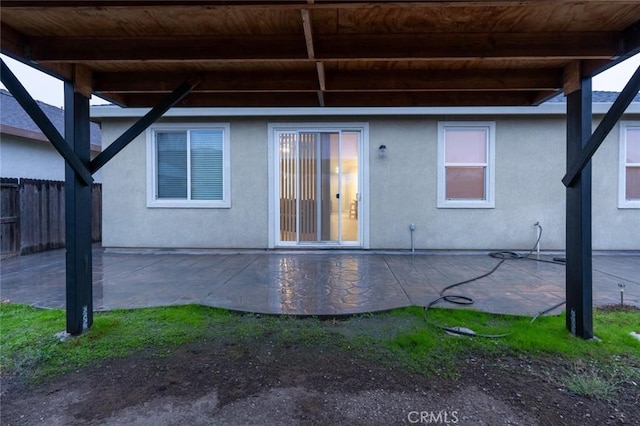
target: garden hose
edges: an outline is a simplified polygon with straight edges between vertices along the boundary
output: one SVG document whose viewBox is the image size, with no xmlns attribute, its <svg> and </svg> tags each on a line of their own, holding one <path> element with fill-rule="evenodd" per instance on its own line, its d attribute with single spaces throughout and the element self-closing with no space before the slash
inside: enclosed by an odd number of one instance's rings
<svg viewBox="0 0 640 426">
<path fill-rule="evenodd" d="M 464 329 L 460 327 L 453 327 L 441 325 L 428 318 L 428 310 L 433 306 L 443 301 L 459 305 L 471 305 L 475 302 L 471 297 L 460 295 L 446 295 L 445 293 L 450 289 L 476 281 L 491 275 L 507 260 L 528 260 L 561 265 L 566 264 L 557 257 L 552 260 L 534 259 L 530 257 L 541 239 L 542 233 L 542 225 L 535 224 L 541 229 L 535 244 L 529 252 L 524 255 L 511 251 L 501 251 L 489 253 L 489 256 L 500 260 L 489 272 L 475 277 L 446 286 L 440 292 L 439 297 L 428 303 L 424 308 L 424 318 L 427 323 L 452 334 L 458 335 L 491 338 L 501 338 L 512 334 L 512 332 L 499 334 L 488 334 L 476 333 L 469 329 Z M 552 307 L 542 311 L 535 315 L 529 323 L 533 323 L 538 317 L 547 313 L 566 303 L 567 302 L 563 301 Z"/>
</svg>

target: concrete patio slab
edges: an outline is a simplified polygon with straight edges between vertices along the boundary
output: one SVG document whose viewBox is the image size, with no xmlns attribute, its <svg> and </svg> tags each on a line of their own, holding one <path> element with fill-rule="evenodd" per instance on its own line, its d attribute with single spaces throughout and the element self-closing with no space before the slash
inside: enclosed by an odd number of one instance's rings
<svg viewBox="0 0 640 426">
<path fill-rule="evenodd" d="M 259 251 L 202 253 L 164 252 L 159 251 L 132 253 L 106 252 L 96 245 L 93 253 L 94 307 L 95 311 L 195 303 L 241 311 L 274 314 L 309 315 L 339 315 L 378 311 L 411 305 L 425 306 L 440 295 L 442 289 L 452 284 L 482 275 L 494 268 L 499 260 L 483 254 L 444 254 L 395 252 L 333 251 L 297 252 Z M 447 294 L 460 294 L 474 298 L 473 309 L 495 313 L 523 315 L 534 315 L 563 301 L 565 292 L 565 265 L 517 259 L 505 261 L 491 276 L 451 289 Z M 2 260 L 1 264 L 0 297 L 4 300 L 49 308 L 65 309 L 65 250 L 56 250 Z M 625 284 L 624 303 L 640 306 L 640 253 L 635 253 L 593 255 L 593 297 L 595 305 L 620 303 L 620 284 Z M 560 312 L 564 307 L 559 307 L 552 312 Z"/>
</svg>

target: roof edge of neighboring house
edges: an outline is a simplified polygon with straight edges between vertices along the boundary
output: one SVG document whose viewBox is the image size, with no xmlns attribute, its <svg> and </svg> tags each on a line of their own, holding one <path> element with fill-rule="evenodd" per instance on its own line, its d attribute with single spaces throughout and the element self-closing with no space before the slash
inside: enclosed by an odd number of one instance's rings
<svg viewBox="0 0 640 426">
<path fill-rule="evenodd" d="M 490 115 L 511 116 L 566 115 L 566 102 L 553 101 L 545 103 L 538 106 L 512 107 L 369 107 L 310 107 L 302 108 L 298 107 L 284 108 L 215 108 L 211 107 L 191 108 L 172 108 L 162 116 L 167 118 L 176 117 L 239 117 L 304 116 L 309 117 L 316 116 L 320 117 L 331 116 L 424 116 L 461 115 L 478 116 Z M 132 118 L 144 116 L 150 109 L 146 108 L 124 108 L 114 105 L 100 105 L 91 107 L 91 119 L 100 123 L 103 119 L 116 118 Z M 610 108 L 613 102 L 593 102 L 592 109 L 593 115 L 604 115 Z M 640 114 L 640 102 L 634 102 L 626 109 L 625 114 Z"/>
<path fill-rule="evenodd" d="M 22 107 L 12 94 L 8 90 L 0 88 L 0 125 L 4 134 L 37 141 L 49 141 L 35 122 Z M 34 100 L 42 112 L 56 129 L 59 132 L 64 136 L 64 109 L 46 103 L 38 100 Z M 91 151 L 95 153 L 101 151 L 101 134 L 99 124 L 91 122 L 90 125 L 90 135 Z"/>
<path fill-rule="evenodd" d="M 49 139 L 41 132 L 34 131 L 11 126 L 4 124 L 0 124 L 0 134 L 18 137 L 20 138 L 43 142 L 50 143 Z M 91 143 L 90 148 L 91 152 L 97 153 L 101 152 L 101 146 L 97 144 Z"/>
</svg>

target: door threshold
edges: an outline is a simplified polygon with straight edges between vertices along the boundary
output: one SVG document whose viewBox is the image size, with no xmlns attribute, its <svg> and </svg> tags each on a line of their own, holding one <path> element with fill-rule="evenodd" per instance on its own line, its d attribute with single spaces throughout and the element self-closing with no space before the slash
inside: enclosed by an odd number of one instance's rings
<svg viewBox="0 0 640 426">
<path fill-rule="evenodd" d="M 337 250 L 361 250 L 365 249 L 361 245 L 357 246 L 332 245 L 331 245 L 298 245 L 294 246 L 275 246 L 274 249 L 277 250 L 306 250 L 310 251 Z"/>
</svg>

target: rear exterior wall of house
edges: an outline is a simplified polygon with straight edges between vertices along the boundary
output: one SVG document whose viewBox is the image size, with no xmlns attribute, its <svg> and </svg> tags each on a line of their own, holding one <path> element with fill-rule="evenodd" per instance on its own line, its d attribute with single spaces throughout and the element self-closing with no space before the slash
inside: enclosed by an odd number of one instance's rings
<svg viewBox="0 0 640 426">
<path fill-rule="evenodd" d="M 540 246 L 542 250 L 563 250 L 565 238 L 565 189 L 561 181 L 566 169 L 566 130 L 564 116 L 552 115 L 466 116 L 287 117 L 245 118 L 229 117 L 164 119 L 158 123 L 166 127 L 215 123 L 228 126 L 230 208 L 179 208 L 148 206 L 149 176 L 148 133 L 143 133 L 103 168 L 103 246 L 109 248 L 174 248 L 267 249 L 274 245 L 270 236 L 279 221 L 274 216 L 272 167 L 273 145 L 269 143 L 270 123 L 285 123 L 294 129 L 297 123 L 333 123 L 336 129 L 349 127 L 350 123 L 365 123 L 366 129 L 362 136 L 366 157 L 359 159 L 364 181 L 359 196 L 362 201 L 360 246 L 367 249 L 410 249 L 411 243 L 410 224 L 415 224 L 414 248 L 420 250 L 527 250 L 535 245 L 538 221 L 544 229 Z M 489 123 L 496 144 L 491 145 L 494 188 L 490 188 L 493 204 L 487 208 L 451 208 L 439 205 L 438 191 L 439 179 L 439 130 L 443 123 Z M 593 158 L 593 250 L 640 250 L 640 208 L 618 208 L 618 193 L 620 162 L 620 125 L 616 125 Z M 111 118 L 102 121 L 103 150 L 133 123 L 135 119 Z M 378 149 L 382 144 L 387 147 L 386 155 L 381 156 Z"/>
</svg>

